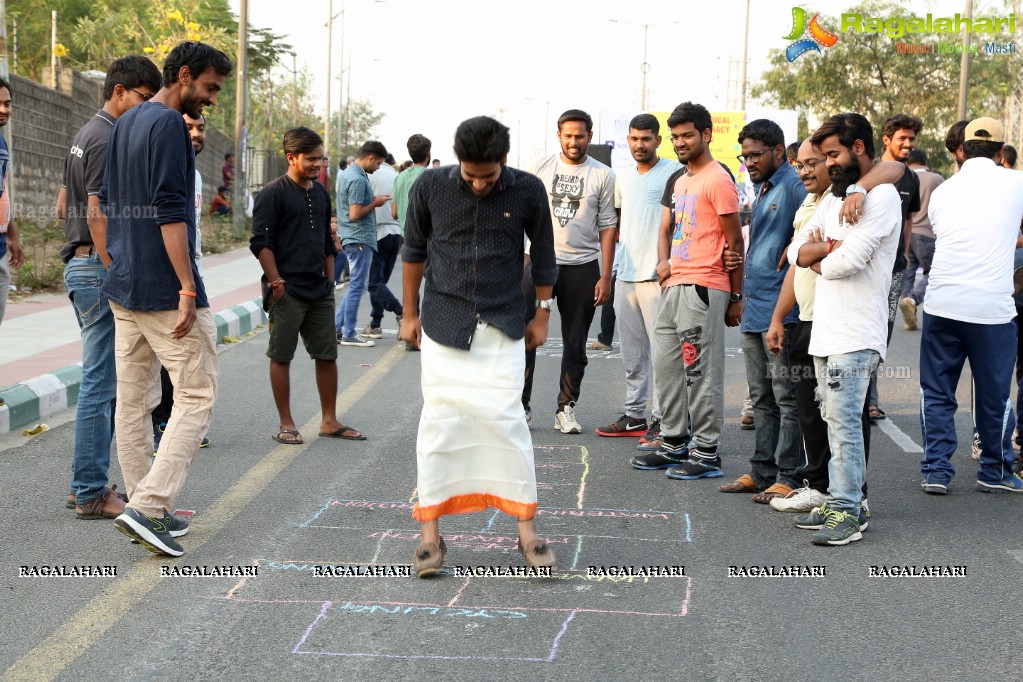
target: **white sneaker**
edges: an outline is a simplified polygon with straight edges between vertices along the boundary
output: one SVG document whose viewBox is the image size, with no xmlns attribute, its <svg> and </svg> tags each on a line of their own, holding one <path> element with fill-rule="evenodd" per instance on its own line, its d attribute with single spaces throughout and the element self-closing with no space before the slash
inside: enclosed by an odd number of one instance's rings
<svg viewBox="0 0 1023 682">
<path fill-rule="evenodd" d="M 577 421 L 574 414 L 574 410 L 575 402 L 565 405 L 556 415 L 555 422 L 555 428 L 566 434 L 580 434 L 582 430 L 580 425 Z"/>
<path fill-rule="evenodd" d="M 743 406 L 740 415 L 742 417 L 754 417 L 754 401 L 748 397 L 743 400 Z"/>
<path fill-rule="evenodd" d="M 865 518 L 869 519 L 871 516 L 871 512 L 868 503 L 868 499 L 864 497 L 861 503 L 861 507 Z"/>
<path fill-rule="evenodd" d="M 785 497 L 777 497 L 770 500 L 770 505 L 775 511 L 790 512 L 808 512 L 820 506 L 826 501 L 826 497 L 821 493 L 809 487 L 805 487 L 794 490 Z"/>
</svg>

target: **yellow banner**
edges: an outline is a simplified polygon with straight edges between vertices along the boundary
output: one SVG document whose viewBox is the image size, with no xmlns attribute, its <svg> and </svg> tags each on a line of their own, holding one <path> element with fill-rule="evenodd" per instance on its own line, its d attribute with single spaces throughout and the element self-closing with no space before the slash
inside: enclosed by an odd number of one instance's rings
<svg viewBox="0 0 1023 682">
<path fill-rule="evenodd" d="M 741 112 L 711 112 L 713 124 L 712 140 L 710 144 L 710 151 L 714 159 L 723 163 L 732 171 L 738 183 L 745 183 L 749 182 L 745 166 L 740 164 L 736 157 L 740 154 L 741 148 L 737 140 L 739 133 L 747 121 L 745 113 Z M 677 158 L 670 139 L 670 130 L 667 125 L 667 120 L 671 112 L 651 112 L 661 124 L 662 134 L 662 143 L 657 152 L 660 157 L 673 160 Z"/>
</svg>

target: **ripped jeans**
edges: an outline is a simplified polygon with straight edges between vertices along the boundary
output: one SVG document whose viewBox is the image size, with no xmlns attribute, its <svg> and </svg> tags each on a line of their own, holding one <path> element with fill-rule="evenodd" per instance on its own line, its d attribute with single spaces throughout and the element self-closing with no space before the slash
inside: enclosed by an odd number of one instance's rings
<svg viewBox="0 0 1023 682">
<path fill-rule="evenodd" d="M 821 414 L 828 427 L 828 438 L 830 449 L 828 503 L 829 507 L 855 515 L 859 513 L 866 470 L 863 431 L 861 419 L 871 374 L 879 363 L 880 355 L 876 350 L 868 349 L 823 357 L 814 357 Z"/>
</svg>

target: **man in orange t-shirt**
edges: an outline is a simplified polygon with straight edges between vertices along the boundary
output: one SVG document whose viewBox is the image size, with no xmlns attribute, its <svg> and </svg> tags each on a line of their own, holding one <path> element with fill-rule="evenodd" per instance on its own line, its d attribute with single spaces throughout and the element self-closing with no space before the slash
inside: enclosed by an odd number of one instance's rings
<svg viewBox="0 0 1023 682">
<path fill-rule="evenodd" d="M 640 469 L 667 469 L 667 477 L 688 480 L 723 476 L 717 449 L 724 415 L 724 326 L 738 326 L 742 313 L 742 266 L 728 273 L 721 260 L 724 247 L 742 243 L 737 189 L 728 172 L 711 156 L 712 118 L 704 106 L 686 102 L 675 108 L 668 120 L 672 143 L 684 168 L 669 177 L 662 200 L 663 212 L 659 237 L 657 275 L 664 291 L 655 327 L 654 354 L 657 393 L 663 414 L 661 428 L 663 443 L 660 450 L 632 458 L 631 465 Z M 691 414 L 692 434 L 687 425 Z"/>
</svg>

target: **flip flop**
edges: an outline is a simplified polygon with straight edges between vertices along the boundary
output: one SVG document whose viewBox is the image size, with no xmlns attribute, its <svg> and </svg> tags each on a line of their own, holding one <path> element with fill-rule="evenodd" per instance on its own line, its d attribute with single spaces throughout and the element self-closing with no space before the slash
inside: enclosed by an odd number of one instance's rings
<svg viewBox="0 0 1023 682">
<path fill-rule="evenodd" d="M 281 444 L 290 445 L 299 445 L 304 444 L 304 442 L 299 431 L 291 429 L 281 429 L 276 435 L 272 436 L 273 440 Z M 283 433 L 297 437 L 296 439 L 283 439 L 280 437 Z"/>
<path fill-rule="evenodd" d="M 869 406 L 868 410 L 869 412 L 869 419 L 873 421 L 886 419 L 886 413 L 877 406 Z"/>
<path fill-rule="evenodd" d="M 362 441 L 366 440 L 366 436 L 351 428 L 342 424 L 338 429 L 333 432 L 329 433 L 320 432 L 320 437 L 335 438 L 347 440 Z"/>
</svg>

